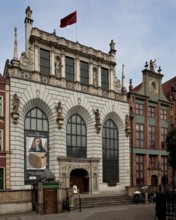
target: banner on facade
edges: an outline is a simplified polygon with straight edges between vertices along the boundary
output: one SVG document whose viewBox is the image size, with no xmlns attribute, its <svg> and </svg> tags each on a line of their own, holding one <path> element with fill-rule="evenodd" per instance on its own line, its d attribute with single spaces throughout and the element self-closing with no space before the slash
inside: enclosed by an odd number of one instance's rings
<svg viewBox="0 0 176 220">
<path fill-rule="evenodd" d="M 47 163 L 48 147 L 48 139 L 46 135 L 45 134 L 37 133 L 28 133 L 26 136 L 26 175 L 26 180 L 33 181 L 38 179 L 38 178 L 41 174 L 46 168 Z"/>
</svg>

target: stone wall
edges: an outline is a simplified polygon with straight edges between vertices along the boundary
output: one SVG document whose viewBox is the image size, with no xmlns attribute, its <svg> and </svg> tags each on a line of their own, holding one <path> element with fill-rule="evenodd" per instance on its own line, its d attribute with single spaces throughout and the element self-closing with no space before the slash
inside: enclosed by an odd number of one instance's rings
<svg viewBox="0 0 176 220">
<path fill-rule="evenodd" d="M 32 195 L 31 190 L 14 190 L 12 191 L 4 191 L 0 192 L 0 213 L 2 214 L 19 213 L 32 211 Z"/>
</svg>

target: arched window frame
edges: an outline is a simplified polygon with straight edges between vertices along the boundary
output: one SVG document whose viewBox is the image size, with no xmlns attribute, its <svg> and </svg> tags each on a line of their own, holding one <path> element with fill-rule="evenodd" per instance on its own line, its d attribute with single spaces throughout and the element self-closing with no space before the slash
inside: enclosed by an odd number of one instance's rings
<svg viewBox="0 0 176 220">
<path fill-rule="evenodd" d="M 75 157 L 86 158 L 87 156 L 87 129 L 86 124 L 82 117 L 78 114 L 74 114 L 69 118 L 67 122 L 66 137 L 67 155 L 67 157 Z"/>
<path fill-rule="evenodd" d="M 29 169 L 27 166 L 27 158 L 29 150 L 28 141 L 31 137 L 32 140 L 34 137 L 39 137 L 46 141 L 46 145 L 45 148 L 47 155 L 45 159 L 46 159 L 48 166 L 49 164 L 49 154 L 48 150 L 49 138 L 49 123 L 46 115 L 40 108 L 36 107 L 33 108 L 28 111 L 28 112 L 25 117 L 24 126 L 24 172 L 25 184 L 33 184 L 38 178 L 45 169 L 46 168 L 38 169 Z"/>
</svg>

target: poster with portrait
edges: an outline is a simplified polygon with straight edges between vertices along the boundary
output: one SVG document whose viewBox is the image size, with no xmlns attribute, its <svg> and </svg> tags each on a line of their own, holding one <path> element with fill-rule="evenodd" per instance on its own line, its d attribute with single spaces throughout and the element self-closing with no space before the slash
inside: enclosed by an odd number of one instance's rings
<svg viewBox="0 0 176 220">
<path fill-rule="evenodd" d="M 26 136 L 26 142 L 25 140 L 26 146 L 26 165 L 27 179 L 30 180 L 37 180 L 38 176 L 46 169 L 47 162 L 48 144 L 48 139 L 46 135 L 45 134 L 35 133 L 28 133 Z"/>
</svg>

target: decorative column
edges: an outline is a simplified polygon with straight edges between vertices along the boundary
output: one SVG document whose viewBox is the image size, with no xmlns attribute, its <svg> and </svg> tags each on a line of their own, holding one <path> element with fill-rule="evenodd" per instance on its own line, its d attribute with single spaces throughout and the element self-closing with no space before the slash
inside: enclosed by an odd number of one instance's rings
<svg viewBox="0 0 176 220">
<path fill-rule="evenodd" d="M 93 69 L 92 60 L 90 60 L 89 63 L 89 84 L 92 85 L 93 85 Z"/>
<path fill-rule="evenodd" d="M 40 71 L 39 64 L 39 49 L 38 45 L 35 45 L 34 52 L 34 60 L 35 58 L 34 65 L 34 71 L 39 72 Z"/>
<path fill-rule="evenodd" d="M 109 74 L 110 80 L 110 88 L 109 88 L 111 91 L 114 90 L 114 70 L 112 66 L 111 65 L 109 72 L 110 70 Z"/>
<path fill-rule="evenodd" d="M 52 76 L 55 75 L 55 57 L 54 50 L 52 47 L 51 52 L 51 74 Z"/>
<path fill-rule="evenodd" d="M 61 77 L 64 78 L 65 78 L 65 55 L 63 51 L 62 50 L 61 59 L 61 68 L 62 66 L 61 71 Z"/>
<path fill-rule="evenodd" d="M 101 87 L 101 66 L 102 65 L 98 64 L 98 87 Z"/>
<path fill-rule="evenodd" d="M 76 55 L 75 64 L 75 80 L 76 82 L 80 82 L 80 62 L 79 55 Z"/>
<path fill-rule="evenodd" d="M 24 22 L 25 24 L 25 52 L 26 50 L 26 53 L 29 48 L 30 43 L 29 41 L 31 33 L 33 22 L 32 18 L 31 20 L 32 11 L 29 6 L 28 6 L 25 12 L 26 13 L 26 17 Z"/>
</svg>

